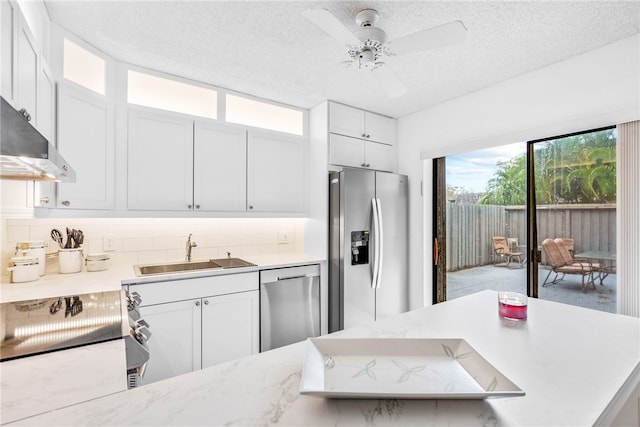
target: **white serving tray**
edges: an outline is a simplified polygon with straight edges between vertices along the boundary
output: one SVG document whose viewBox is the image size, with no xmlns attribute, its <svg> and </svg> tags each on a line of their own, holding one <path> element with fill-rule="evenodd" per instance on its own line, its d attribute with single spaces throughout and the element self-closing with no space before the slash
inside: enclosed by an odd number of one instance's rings
<svg viewBox="0 0 640 427">
<path fill-rule="evenodd" d="M 378 338 L 309 338 L 300 387 L 300 394 L 337 398 L 391 398 L 414 399 L 482 399 L 490 397 L 523 396 L 524 392 L 489 363 L 463 339 Z"/>
</svg>

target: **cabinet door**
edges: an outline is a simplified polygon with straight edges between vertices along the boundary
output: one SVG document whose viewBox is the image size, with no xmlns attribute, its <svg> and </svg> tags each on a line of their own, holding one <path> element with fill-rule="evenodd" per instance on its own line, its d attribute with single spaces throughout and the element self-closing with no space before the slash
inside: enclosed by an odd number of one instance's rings
<svg viewBox="0 0 640 427">
<path fill-rule="evenodd" d="M 58 183 L 57 207 L 64 209 L 114 209 L 115 166 L 114 129 L 114 107 L 102 96 L 60 84 L 58 94 L 58 150 L 76 171 L 76 183 Z"/>
<path fill-rule="evenodd" d="M 199 121 L 195 123 L 194 148 L 194 201 L 196 210 L 215 211 L 246 211 L 246 173 L 247 137 L 245 128 Z"/>
<path fill-rule="evenodd" d="M 364 117 L 364 111 L 351 107 L 340 104 L 330 103 L 329 110 L 329 132 L 353 137 L 362 138 L 365 136 Z"/>
<path fill-rule="evenodd" d="M 36 126 L 41 134 L 50 142 L 55 145 L 54 119 L 55 117 L 55 81 L 53 75 L 44 61 L 41 61 L 41 65 L 38 76 L 39 80 Z"/>
<path fill-rule="evenodd" d="M 146 384 L 201 369 L 201 299 L 190 300 L 140 307 L 139 309 L 141 316 L 149 325 L 149 329 L 152 334 L 148 342 L 150 357 L 142 383 Z"/>
<path fill-rule="evenodd" d="M 17 3 L 10 1 L 0 1 L 0 44 L 1 84 L 0 89 L 2 97 L 15 107 L 16 103 L 16 62 L 15 47 L 17 31 L 17 15 L 18 17 Z"/>
<path fill-rule="evenodd" d="M 365 160 L 368 168 L 384 171 L 395 172 L 397 168 L 396 159 L 396 147 L 384 144 L 367 141 L 365 145 Z"/>
<path fill-rule="evenodd" d="M 365 140 L 333 134 L 329 134 L 329 164 L 356 167 L 365 167 L 365 152 L 364 154 Z"/>
<path fill-rule="evenodd" d="M 219 296 L 203 298 L 202 325 L 202 368 L 258 353 L 259 349 L 259 291 L 252 291 Z"/>
<path fill-rule="evenodd" d="M 248 138 L 248 157 L 247 198 L 248 210 L 258 212 L 304 212 L 305 166 L 304 138 L 274 132 L 260 131 L 249 131 Z"/>
<path fill-rule="evenodd" d="M 395 119 L 368 112 L 365 112 L 365 123 L 366 139 L 372 141 L 378 142 L 391 145 L 395 145 L 396 137 L 396 123 Z"/>
<path fill-rule="evenodd" d="M 152 112 L 130 108 L 128 128 L 129 132 L 128 149 L 128 208 L 140 210 L 193 210 L 193 121 L 176 115 Z"/>
<path fill-rule="evenodd" d="M 55 82 L 52 74 L 47 65 L 41 60 L 39 80 L 37 126 L 40 132 L 52 145 L 57 146 L 55 128 Z M 55 192 L 56 184 L 51 182 L 36 182 L 37 195 L 35 194 L 34 206 L 38 207 L 51 208 L 55 208 Z"/>
<path fill-rule="evenodd" d="M 24 108 L 31 116 L 31 123 L 36 127 L 37 119 L 37 82 L 39 73 L 38 70 L 38 50 L 33 37 L 23 16 L 18 14 L 17 54 L 17 110 Z"/>
</svg>

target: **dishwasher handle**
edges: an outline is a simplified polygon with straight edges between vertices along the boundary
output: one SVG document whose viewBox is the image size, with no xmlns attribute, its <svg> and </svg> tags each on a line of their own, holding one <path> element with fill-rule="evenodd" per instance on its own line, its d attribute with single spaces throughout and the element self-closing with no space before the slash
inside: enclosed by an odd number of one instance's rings
<svg viewBox="0 0 640 427">
<path fill-rule="evenodd" d="M 296 275 L 294 276 L 282 277 L 278 276 L 277 279 L 278 281 L 285 280 L 297 279 L 301 278 L 312 277 L 314 276 L 302 275 Z"/>
</svg>

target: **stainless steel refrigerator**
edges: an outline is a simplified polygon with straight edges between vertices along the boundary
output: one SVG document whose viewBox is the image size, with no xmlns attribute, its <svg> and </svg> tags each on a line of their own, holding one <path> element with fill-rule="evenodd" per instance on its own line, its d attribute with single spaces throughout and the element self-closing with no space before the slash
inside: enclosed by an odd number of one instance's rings
<svg viewBox="0 0 640 427">
<path fill-rule="evenodd" d="M 329 180 L 329 262 L 329 331 L 332 332 L 408 311 L 408 181 L 406 176 L 363 169 L 345 168 L 342 172 L 331 172 Z"/>
</svg>

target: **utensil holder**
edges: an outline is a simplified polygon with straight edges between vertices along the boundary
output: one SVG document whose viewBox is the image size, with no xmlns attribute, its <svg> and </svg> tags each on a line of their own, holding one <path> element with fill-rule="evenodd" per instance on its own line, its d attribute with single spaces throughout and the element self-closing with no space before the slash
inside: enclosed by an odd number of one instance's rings
<svg viewBox="0 0 640 427">
<path fill-rule="evenodd" d="M 59 273 L 65 274 L 70 273 L 76 273 L 82 271 L 82 266 L 83 256 L 81 248 L 74 248 L 70 249 L 59 249 L 58 255 L 59 267 Z"/>
</svg>

